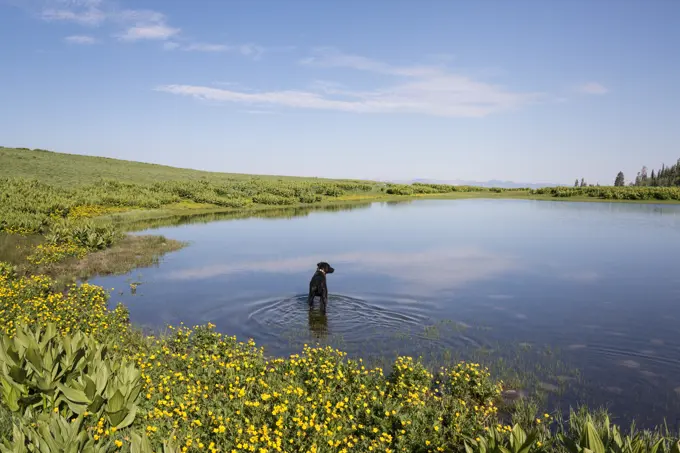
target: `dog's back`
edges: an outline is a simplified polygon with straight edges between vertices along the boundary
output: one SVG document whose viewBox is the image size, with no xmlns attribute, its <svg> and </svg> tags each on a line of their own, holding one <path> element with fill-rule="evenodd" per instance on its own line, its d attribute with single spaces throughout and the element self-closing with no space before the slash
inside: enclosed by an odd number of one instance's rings
<svg viewBox="0 0 680 453">
<path fill-rule="evenodd" d="M 326 275 L 335 271 L 328 263 L 322 262 L 317 264 L 317 269 L 310 281 L 308 299 L 310 307 L 313 305 L 313 301 L 316 296 L 320 297 L 322 305 L 322 307 L 325 307 L 328 297 L 328 292 L 326 282 Z"/>
<path fill-rule="evenodd" d="M 325 273 L 317 269 L 317 270 L 312 277 L 310 284 L 309 293 L 315 296 L 322 296 L 324 290 L 326 286 L 326 277 Z"/>
</svg>

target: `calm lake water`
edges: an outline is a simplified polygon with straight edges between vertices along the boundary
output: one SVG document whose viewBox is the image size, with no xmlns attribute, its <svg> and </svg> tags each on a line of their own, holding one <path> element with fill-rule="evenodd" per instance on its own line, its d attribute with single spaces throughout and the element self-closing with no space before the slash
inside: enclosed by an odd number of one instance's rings
<svg viewBox="0 0 680 453">
<path fill-rule="evenodd" d="M 133 322 L 153 329 L 183 321 L 187 326 L 212 322 L 219 331 L 245 339 L 252 338 L 272 355 L 295 354 L 306 341 L 332 344 L 354 355 L 390 363 L 396 354 L 421 354 L 427 362 L 440 363 L 460 358 L 482 360 L 503 377 L 521 376 L 527 391 L 539 390 L 549 405 L 608 405 L 621 423 L 636 418 L 644 425 L 662 422 L 665 417 L 670 426 L 678 426 L 680 414 L 680 206 L 502 200 L 421 200 L 408 203 L 377 203 L 334 212 L 289 211 L 288 218 L 253 218 L 207 221 L 215 218 L 176 220 L 181 225 L 157 227 L 150 232 L 192 242 L 189 247 L 165 257 L 159 266 L 137 270 L 128 275 L 93 279 L 92 283 L 113 289 L 111 303 L 124 302 L 129 308 Z M 325 317 L 318 310 L 318 301 L 311 313 L 305 302 L 308 283 L 319 261 L 328 261 L 337 271 L 328 277 L 330 299 Z M 134 291 L 129 283 L 140 283 Z"/>
</svg>

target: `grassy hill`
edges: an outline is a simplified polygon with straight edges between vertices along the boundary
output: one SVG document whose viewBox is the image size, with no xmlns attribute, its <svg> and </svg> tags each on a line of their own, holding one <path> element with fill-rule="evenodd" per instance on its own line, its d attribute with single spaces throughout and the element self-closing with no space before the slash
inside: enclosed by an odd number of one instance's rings
<svg viewBox="0 0 680 453">
<path fill-rule="evenodd" d="M 12 148 L 0 147 L 0 177 L 13 177 L 36 178 L 45 183 L 58 186 L 69 187 L 76 185 L 90 184 L 103 177 L 125 182 L 147 184 L 161 181 L 180 180 L 197 180 L 205 178 L 215 183 L 249 179 L 256 175 L 212 172 L 180 168 L 162 165 L 100 157 L 60 153 L 40 149 Z M 257 175 L 257 178 L 273 180 L 279 179 L 295 181 L 316 180 L 321 178 L 312 178 L 265 175 Z"/>
</svg>

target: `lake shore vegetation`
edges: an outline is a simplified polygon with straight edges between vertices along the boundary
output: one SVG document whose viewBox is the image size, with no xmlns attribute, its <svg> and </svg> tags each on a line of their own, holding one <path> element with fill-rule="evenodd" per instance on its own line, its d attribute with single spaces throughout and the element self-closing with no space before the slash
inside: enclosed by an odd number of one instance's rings
<svg viewBox="0 0 680 453">
<path fill-rule="evenodd" d="M 257 344 L 218 334 L 212 324 L 190 328 L 170 325 L 162 335 L 146 335 L 133 328 L 124 305 L 108 308 L 108 294 L 103 288 L 87 284 L 73 285 L 65 292 L 55 292 L 50 278 L 42 275 L 20 276 L 10 264 L 0 264 L 0 451 L 5 452 L 51 451 L 115 452 L 233 452 L 485 452 L 512 453 L 555 452 L 678 453 L 680 446 L 676 435 L 667 430 L 644 431 L 624 430 L 611 423 L 606 412 L 572 411 L 566 420 L 529 404 L 514 405 L 504 400 L 504 382 L 496 382 L 485 368 L 476 363 L 458 362 L 431 371 L 417 359 L 399 356 L 388 371 L 370 367 L 334 348 L 305 346 L 300 353 L 284 358 L 269 358 Z"/>
</svg>

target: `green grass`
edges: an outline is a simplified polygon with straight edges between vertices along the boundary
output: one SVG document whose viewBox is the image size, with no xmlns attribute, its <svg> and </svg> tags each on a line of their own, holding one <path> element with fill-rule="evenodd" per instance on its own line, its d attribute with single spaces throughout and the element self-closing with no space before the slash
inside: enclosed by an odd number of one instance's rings
<svg viewBox="0 0 680 453">
<path fill-rule="evenodd" d="M 163 165 L 92 156 L 52 152 L 46 150 L 0 147 L 0 177 L 36 178 L 45 183 L 61 187 L 69 187 L 94 183 L 101 178 L 109 178 L 124 182 L 143 184 L 150 184 L 163 181 L 208 179 L 212 182 L 220 183 L 251 178 L 256 175 L 214 172 L 180 168 Z M 320 178 L 267 175 L 258 175 L 258 177 L 267 180 L 315 181 Z"/>
</svg>

